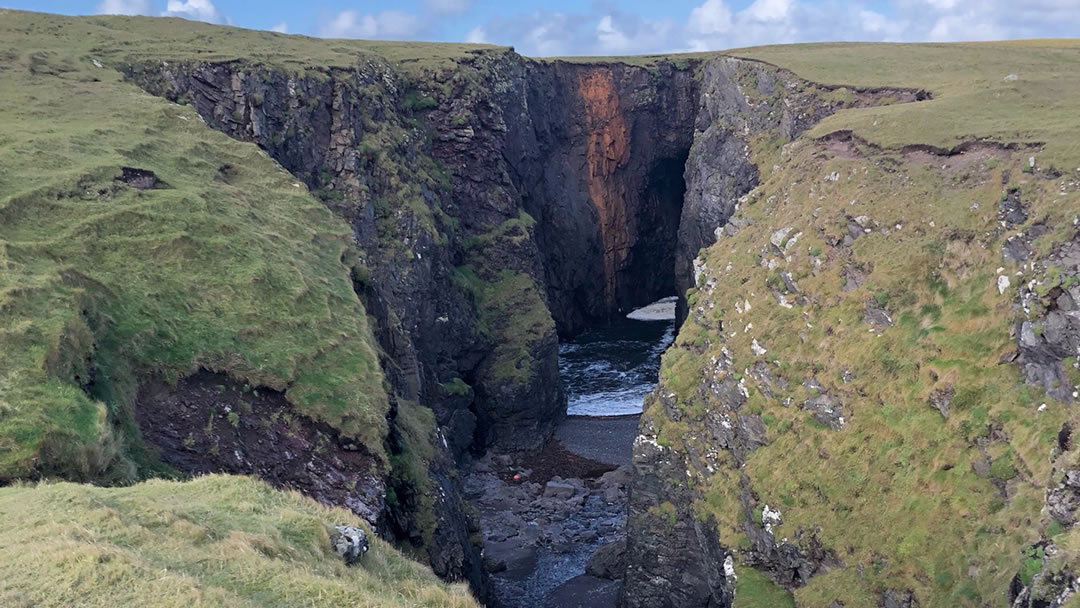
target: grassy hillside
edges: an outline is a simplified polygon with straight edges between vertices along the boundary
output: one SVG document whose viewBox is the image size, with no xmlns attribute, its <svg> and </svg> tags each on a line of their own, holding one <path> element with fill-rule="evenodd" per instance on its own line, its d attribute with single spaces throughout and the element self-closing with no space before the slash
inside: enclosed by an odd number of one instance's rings
<svg viewBox="0 0 1080 608">
<path fill-rule="evenodd" d="M 817 137 L 839 129 L 851 129 L 864 138 L 879 145 L 892 147 L 910 144 L 925 144 L 948 148 L 973 139 L 987 139 L 1004 143 L 1042 143 L 1045 160 L 1040 164 L 1048 169 L 1052 163 L 1061 171 L 1071 171 L 1080 165 L 1080 122 L 1075 119 L 1080 106 L 1080 80 L 1075 76 L 1080 57 L 1080 39 L 946 44 L 874 44 L 840 43 L 773 46 L 728 51 L 733 55 L 767 61 L 789 69 L 803 77 L 819 83 L 924 88 L 932 93 L 935 99 L 919 104 L 892 105 L 846 111 L 820 123 L 810 134 Z"/>
<path fill-rule="evenodd" d="M 749 224 L 702 253 L 704 269 L 690 297 L 690 317 L 663 362 L 662 383 L 678 395 L 679 416 L 668 416 L 656 398 L 646 414 L 661 424 L 660 443 L 709 454 L 705 420 L 712 403 L 708 388 L 731 376 L 748 390 L 738 416 L 759 416 L 767 426 L 769 444 L 750 453 L 741 472 L 729 455 L 719 454 L 716 472 L 692 479 L 704 494 L 696 513 L 716 517 L 724 544 L 745 549 L 744 521 L 761 524 L 764 506 L 780 511 L 782 522 L 772 525 L 776 538 L 803 545 L 814 534 L 840 563 L 794 592 L 799 606 L 825 607 L 839 599 L 847 608 L 878 606 L 883 589 L 911 589 L 922 606 L 1004 606 L 1014 574 L 1026 585 L 1043 564 L 1031 545 L 1050 539 L 1059 546 L 1056 563 L 1076 568 L 1078 531 L 1054 523 L 1043 511 L 1046 489 L 1057 485 L 1076 457 L 1056 447 L 1063 422 L 1080 423 L 1073 407 L 1048 398 L 1039 387 L 1025 385 L 1016 366 L 999 364 L 1000 357 L 1016 348 L 1013 326 L 1026 314 L 1018 309 L 1017 286 L 1032 284 L 1040 294 L 1074 279 L 1043 271 L 1037 263 L 1003 259 L 1005 239 L 1027 232 L 1036 261 L 1073 236 L 1080 207 L 1080 137 L 1080 81 L 1063 77 L 1080 69 L 1080 45 L 1072 41 L 1007 44 L 889 46 L 818 45 L 751 49 L 736 53 L 775 62 L 813 80 L 872 86 L 927 87 L 934 101 L 839 112 L 799 141 L 758 157 L 763 183 L 745 199 L 735 217 Z M 816 419 L 810 404 L 821 395 L 831 396 L 845 418 L 836 429 Z M 983 145 L 954 156 L 939 156 L 907 145 L 951 146 L 981 138 L 1014 146 Z M 755 496 L 750 513 L 739 502 L 739 473 L 746 473 Z M 947 417 L 930 405 L 932 397 L 953 391 Z M 837 130 L 853 130 L 862 140 L 815 139 Z M 765 592 L 757 575 L 739 585 L 753 597 Z M 1012 201 L 1021 201 L 1025 217 L 1005 220 Z M 730 372 L 715 365 L 730 356 Z"/>
<path fill-rule="evenodd" d="M 18 39 L 32 37 L 52 48 L 62 48 L 93 55 L 104 63 L 110 60 L 123 61 L 130 58 L 167 60 L 181 58 L 210 61 L 224 61 L 241 58 L 294 69 L 312 66 L 347 67 L 369 60 L 389 61 L 404 69 L 442 66 L 477 52 L 507 52 L 509 48 L 480 44 L 437 43 L 324 39 L 215 25 L 175 18 L 108 16 L 74 17 L 0 9 L 0 28 L 5 44 L 18 44 Z"/>
<path fill-rule="evenodd" d="M 447 586 L 428 570 L 403 556 L 382 540 L 370 536 L 370 549 L 357 566 L 349 567 L 330 550 L 328 531 L 335 525 L 363 525 L 353 514 L 340 509 L 329 509 L 296 494 L 276 491 L 262 482 L 240 477 L 210 476 L 187 482 L 150 481 L 126 488 L 106 489 L 67 483 L 0 488 L 0 605 L 12 608 L 77 606 L 92 607 L 256 607 L 331 606 L 378 608 L 464 608 L 476 605 L 463 585 Z"/>
<path fill-rule="evenodd" d="M 376 455 L 382 451 L 387 403 L 370 328 L 352 286 L 351 230 L 254 145 L 242 144 L 206 127 L 193 111 L 144 94 L 107 67 L 98 67 L 95 46 L 111 36 L 114 48 L 129 49 L 124 31 L 93 24 L 93 20 L 5 12 L 0 18 L 0 124 L 0 338 L 0 481 L 42 472 L 77 479 L 127 480 L 135 475 L 106 419 L 127 425 L 136 374 L 157 374 L 174 379 L 202 367 L 227 372 L 240 381 L 284 391 L 297 409 L 362 439 Z M 139 189 L 118 180 L 124 166 L 151 170 L 161 180 L 155 189 Z M 181 21 L 138 20 L 150 30 L 139 36 L 149 42 L 156 28 L 203 28 Z M 137 21 L 116 19 L 110 23 L 134 27 Z"/>
</svg>

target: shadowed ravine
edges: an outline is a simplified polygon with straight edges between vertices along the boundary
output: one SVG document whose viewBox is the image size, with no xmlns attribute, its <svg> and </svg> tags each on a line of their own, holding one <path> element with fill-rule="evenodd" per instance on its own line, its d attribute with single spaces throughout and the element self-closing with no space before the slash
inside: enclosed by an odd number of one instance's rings
<svg viewBox="0 0 1080 608">
<path fill-rule="evenodd" d="M 666 301 L 659 313 L 636 315 L 650 320 L 619 319 L 588 331 L 560 345 L 560 376 L 567 392 L 569 416 L 559 425 L 554 436 L 539 454 L 526 460 L 490 454 L 476 462 L 465 483 L 467 495 L 478 508 L 485 539 L 485 563 L 492 573 L 497 599 L 506 608 L 542 605 L 556 607 L 613 607 L 622 584 L 618 563 L 626 542 L 627 488 L 631 475 L 632 448 L 644 396 L 657 384 L 661 352 L 673 341 L 673 302 Z"/>
<path fill-rule="evenodd" d="M 426 552 L 434 572 L 448 581 L 467 580 L 478 600 L 491 604 L 496 588 L 507 604 L 566 605 L 548 593 L 582 572 L 591 554 L 607 540 L 629 538 L 627 554 L 608 563 L 607 576 L 626 579 L 628 607 L 657 605 L 676 586 L 675 606 L 728 605 L 733 589 L 719 569 L 727 555 L 712 528 L 701 528 L 688 513 L 698 494 L 684 483 L 682 453 L 636 453 L 637 413 L 656 380 L 659 354 L 674 333 L 669 325 L 626 321 L 626 312 L 675 292 L 680 321 L 719 323 L 724 307 L 693 308 L 685 295 L 699 288 L 698 253 L 739 226 L 724 226 L 760 178 L 754 154 L 792 141 L 823 118 L 846 107 L 917 99 L 915 91 L 883 89 L 842 95 L 768 64 L 728 57 L 638 65 L 618 62 L 532 61 L 505 49 L 465 54 L 452 62 L 417 65 L 408 71 L 379 63 L 292 72 L 272 63 L 253 61 L 132 61 L 121 66 L 125 76 L 153 94 L 191 105 L 206 124 L 240 140 L 254 142 L 291 174 L 290 187 L 318 199 L 351 229 L 351 244 L 339 257 L 371 328 L 388 394 L 386 438 L 371 450 L 388 453 L 388 469 L 370 489 L 371 504 L 353 508 L 389 538 Z M 613 601 L 615 584 L 579 579 L 563 592 L 591 606 Z M 482 535 L 465 504 L 466 495 L 481 507 Z M 217 180 L 233 180 L 231 164 L 220 165 Z M 606 420 L 566 416 L 614 414 L 625 416 Z M 676 507 L 680 526 L 668 525 Z"/>
</svg>

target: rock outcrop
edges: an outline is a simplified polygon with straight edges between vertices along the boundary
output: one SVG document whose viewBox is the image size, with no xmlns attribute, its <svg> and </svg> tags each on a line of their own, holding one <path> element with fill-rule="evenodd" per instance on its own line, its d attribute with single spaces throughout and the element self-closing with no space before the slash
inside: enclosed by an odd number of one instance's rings
<svg viewBox="0 0 1080 608">
<path fill-rule="evenodd" d="M 351 222 L 356 242 L 355 288 L 373 319 L 385 373 L 397 401 L 430 406 L 440 429 L 428 475 L 448 499 L 433 530 L 418 530 L 419 511 L 433 508 L 407 474 L 390 474 L 396 498 L 386 509 L 395 534 L 427 546 L 437 573 L 485 588 L 482 563 L 469 538 L 450 461 L 490 447 L 505 451 L 532 450 L 543 444 L 566 409 L 557 366 L 558 334 L 570 335 L 629 309 L 695 286 L 694 256 L 712 242 L 760 176 L 751 151 L 788 141 L 839 108 L 874 102 L 874 91 L 838 96 L 767 64 L 725 57 L 709 60 L 658 60 L 652 65 L 529 61 L 508 50 L 487 50 L 435 67 L 406 70 L 374 58 L 348 68 L 309 68 L 296 73 L 253 62 L 148 62 L 126 66 L 126 75 L 150 92 L 191 104 L 208 124 L 236 138 L 256 142 L 330 208 Z M 631 504 L 627 597 L 643 606 L 662 597 L 678 606 L 725 605 L 731 597 L 731 576 L 722 565 L 729 553 L 690 511 L 696 494 L 676 478 L 700 458 L 660 447 L 645 424 L 636 461 L 639 474 Z M 767 440 L 762 420 L 746 415 L 730 433 L 718 417 L 709 424 L 720 446 L 738 458 Z M 832 426 L 843 425 L 843 406 L 826 394 L 806 402 Z M 409 451 L 395 439 L 407 435 L 391 423 L 390 452 Z M 798 289 L 790 275 L 783 285 L 794 298 Z M 738 386 L 718 389 L 737 396 Z"/>
</svg>

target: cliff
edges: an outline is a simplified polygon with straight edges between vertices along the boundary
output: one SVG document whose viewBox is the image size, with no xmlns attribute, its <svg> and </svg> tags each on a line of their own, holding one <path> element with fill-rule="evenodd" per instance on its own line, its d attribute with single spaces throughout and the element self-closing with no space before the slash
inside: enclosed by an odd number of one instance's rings
<svg viewBox="0 0 1080 608">
<path fill-rule="evenodd" d="M 856 106 L 867 93 L 915 103 L 869 107 L 828 117 L 790 143 L 751 145 L 748 166 L 733 183 L 755 184 L 715 223 L 717 240 L 693 261 L 686 320 L 674 347 L 664 355 L 660 387 L 649 397 L 635 449 L 636 478 L 630 506 L 630 559 L 624 603 L 631 606 L 766 605 L 787 590 L 785 603 L 803 606 L 1061 606 L 1072 596 L 1074 503 L 1071 402 L 1076 395 L 1071 367 L 1073 262 L 1077 180 L 1056 167 L 1075 165 L 1075 150 L 1046 128 L 1053 111 L 1033 99 L 1014 106 L 1002 98 L 1050 85 L 1049 63 L 1028 55 L 1023 86 L 987 70 L 1011 48 L 956 48 L 949 82 L 928 76 L 929 55 L 913 48 L 908 71 L 886 75 L 879 65 L 835 67 L 836 49 L 826 45 L 804 55 L 764 50 L 754 56 L 800 68 L 806 76 L 929 88 L 933 95 L 852 88 L 842 93 Z M 1030 132 L 1019 138 L 1002 123 L 964 121 L 976 105 L 1001 117 L 1024 115 Z M 721 133 L 742 101 L 728 98 L 709 112 Z M 981 85 L 949 85 L 958 74 L 981 75 Z M 700 204 L 699 191 L 688 177 L 687 208 Z M 706 164 L 692 149 L 690 170 Z M 743 111 L 734 124 L 755 123 Z M 773 121 L 783 134 L 792 121 Z M 706 68 L 721 76 L 722 61 Z M 719 146 L 706 159 L 724 158 Z M 757 96 L 744 85 L 747 104 Z"/>
<path fill-rule="evenodd" d="M 539 62 L 498 47 L 321 41 L 164 20 L 55 18 L 7 11 L 3 34 L 13 48 L 3 93 L 11 122 L 2 205 L 3 332 L 13 346 L 0 354 L 0 481 L 50 476 L 118 484 L 158 474 L 246 473 L 352 511 L 451 581 L 467 580 L 481 601 L 491 597 L 475 523 L 462 497 L 456 469 L 483 450 L 528 453 L 544 444 L 566 411 L 558 374 L 558 341 L 663 296 L 678 295 L 681 327 L 641 421 L 630 500 L 625 606 L 751 606 L 754 597 L 782 597 L 806 606 L 894 606 L 1064 602 L 1076 569 L 1069 547 L 1079 493 L 1071 444 L 1076 293 L 1073 226 L 1077 129 L 1062 96 L 1055 66 L 1075 62 L 1067 47 L 777 47 L 723 55 Z M 945 55 L 963 79 L 950 80 L 935 69 Z M 989 65 L 1013 65 L 1026 75 L 1004 80 Z"/>
</svg>

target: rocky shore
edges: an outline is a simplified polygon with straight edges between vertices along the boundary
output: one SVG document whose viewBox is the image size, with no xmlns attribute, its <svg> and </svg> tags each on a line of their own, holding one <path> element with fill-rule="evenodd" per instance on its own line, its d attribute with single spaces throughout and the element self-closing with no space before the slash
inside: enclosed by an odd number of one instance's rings
<svg viewBox="0 0 1080 608">
<path fill-rule="evenodd" d="M 568 418 L 541 452 L 524 459 L 490 453 L 475 462 L 464 483 L 467 498 L 477 507 L 485 546 L 484 562 L 492 577 L 498 601 L 505 607 L 541 605 L 556 608 L 613 608 L 622 585 L 626 537 L 627 492 L 632 475 L 630 459 L 638 417 L 588 418 Z"/>
</svg>

